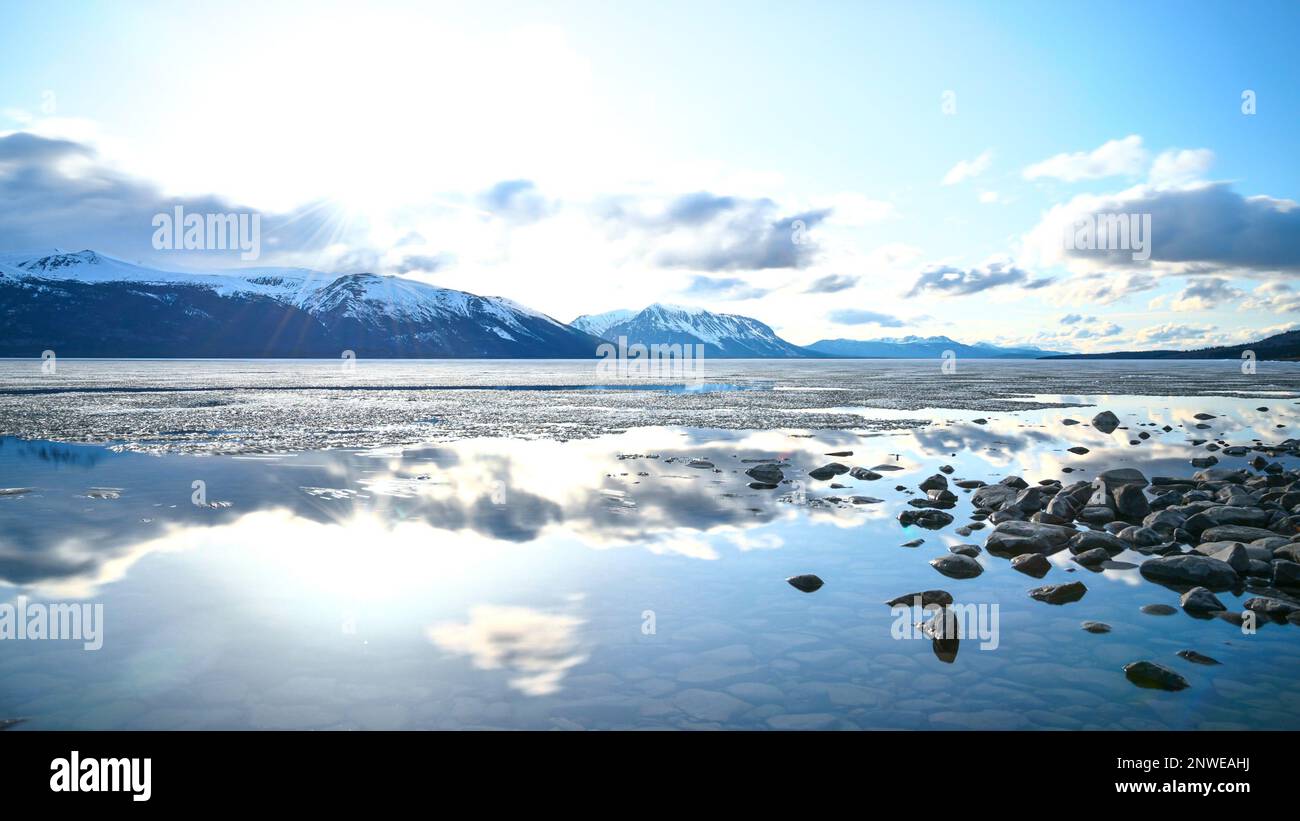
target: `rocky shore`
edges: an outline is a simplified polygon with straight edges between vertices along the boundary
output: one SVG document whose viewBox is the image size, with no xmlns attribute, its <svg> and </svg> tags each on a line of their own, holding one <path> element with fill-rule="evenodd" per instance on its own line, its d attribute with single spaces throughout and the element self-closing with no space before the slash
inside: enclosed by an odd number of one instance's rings
<svg viewBox="0 0 1300 821">
<path fill-rule="evenodd" d="M 952 525 L 959 492 L 970 495 L 970 521 L 954 531 L 965 539 L 989 527 L 983 545 L 959 544 L 929 563 L 945 577 L 960 580 L 978 577 L 984 569 L 974 557 L 985 552 L 1032 578 L 1043 578 L 1054 565 L 1047 557 L 1067 551 L 1071 554 L 1068 572 L 1137 569 L 1144 579 L 1181 593 L 1181 609 L 1197 619 L 1222 619 L 1251 631 L 1267 623 L 1300 625 L 1300 470 L 1284 468 L 1278 457 L 1300 455 L 1300 440 L 1287 439 L 1276 444 L 1210 446 L 1230 456 L 1254 456 L 1243 469 L 1218 468 L 1216 456 L 1193 458 L 1191 476 L 1148 476 L 1131 467 L 1107 468 L 1090 481 L 1043 479 L 1032 484 L 1020 476 L 1008 476 L 993 484 L 976 479 L 948 479 L 953 469 L 947 465 L 915 486 L 924 495 L 909 499 L 897 518 L 902 527 L 941 531 Z M 1169 690 L 1190 687 L 1185 677 L 1153 661 L 1136 660 L 1124 667 L 1123 673 L 1137 686 Z M 1057 607 L 1085 599 L 1087 587 L 1081 580 L 1028 588 L 1028 597 Z M 948 591 L 934 590 L 898 596 L 886 604 L 919 606 L 937 613 L 927 625 L 937 625 L 954 599 Z M 846 473 L 859 480 L 877 481 L 890 466 L 852 467 L 835 461 L 809 472 L 811 479 L 823 482 Z M 757 486 L 773 487 L 782 479 L 778 465 L 759 465 L 749 471 Z M 1092 419 L 1092 427 L 1109 434 L 1120 426 L 1116 415 L 1105 410 Z M 955 655 L 955 644 L 935 630 L 936 654 L 948 661 Z M 1213 659 L 1189 648 L 1178 655 L 1194 664 L 1219 664 Z M 1229 608 L 1215 593 L 1247 596 L 1241 609 Z M 1083 630 L 1101 635 L 1110 632 L 1109 625 L 1085 620 Z M 1177 612 L 1167 605 L 1151 605 L 1150 615 Z M 819 501 L 838 503 L 858 499 L 829 496 Z M 1198 413 L 1198 429 L 1214 416 Z M 1137 564 L 1118 558 L 1127 551 Z M 1207 442 L 1192 439 L 1193 447 Z"/>
</svg>

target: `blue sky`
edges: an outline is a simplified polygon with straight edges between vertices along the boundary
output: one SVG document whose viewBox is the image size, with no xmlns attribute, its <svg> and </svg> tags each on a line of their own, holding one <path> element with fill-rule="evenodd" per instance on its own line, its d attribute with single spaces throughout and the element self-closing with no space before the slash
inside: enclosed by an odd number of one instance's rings
<svg viewBox="0 0 1300 821">
<path fill-rule="evenodd" d="M 1096 3 L 1081 6 L 1041 3 L 622 3 L 120 4 L 0 2 L 6 36 L 0 59 L 0 148 L 0 249 L 85 246 L 160 265 L 236 265 L 237 259 L 191 258 L 150 248 L 150 215 L 173 203 L 264 213 L 269 228 L 263 263 L 396 273 L 471 291 L 509 296 L 561 318 L 662 300 L 757 316 L 794 342 L 928 333 L 1083 350 L 1242 341 L 1293 325 L 1300 302 L 1292 290 L 1300 265 L 1300 73 L 1293 54 L 1300 39 L 1300 4 Z M 1151 260 L 1062 251 L 1063 226 L 1096 212 L 1152 214 Z M 798 247 L 785 246 L 796 219 L 807 229 Z M 1254 92 L 1255 114 L 1241 111 L 1246 90 Z"/>
</svg>

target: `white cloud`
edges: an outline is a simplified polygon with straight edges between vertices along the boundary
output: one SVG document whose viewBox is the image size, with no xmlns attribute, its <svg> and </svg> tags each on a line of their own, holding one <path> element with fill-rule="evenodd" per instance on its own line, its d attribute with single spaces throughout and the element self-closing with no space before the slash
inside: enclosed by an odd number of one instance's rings
<svg viewBox="0 0 1300 821">
<path fill-rule="evenodd" d="M 1140 173 L 1147 160 L 1148 154 L 1142 146 L 1142 138 L 1136 134 L 1118 140 L 1111 140 L 1090 152 L 1062 153 L 1027 167 L 1022 174 L 1026 179 L 1053 178 L 1069 182 L 1120 175 L 1134 176 Z"/>
<path fill-rule="evenodd" d="M 1181 186 L 1200 181 L 1214 160 L 1214 153 L 1208 149 L 1167 150 L 1158 155 L 1152 164 L 1149 174 L 1149 182 L 1154 186 L 1162 188 Z"/>
<path fill-rule="evenodd" d="M 988 169 L 992 160 L 992 150 L 988 149 L 972 160 L 962 160 L 956 163 L 948 172 L 942 180 L 942 185 L 953 185 L 978 176 Z"/>
</svg>

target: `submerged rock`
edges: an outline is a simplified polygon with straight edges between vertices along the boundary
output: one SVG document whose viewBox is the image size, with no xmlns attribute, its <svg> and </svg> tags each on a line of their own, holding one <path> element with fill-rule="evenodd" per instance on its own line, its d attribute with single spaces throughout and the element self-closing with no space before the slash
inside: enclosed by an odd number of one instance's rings
<svg viewBox="0 0 1300 821">
<path fill-rule="evenodd" d="M 1148 661 L 1138 661 L 1126 665 L 1123 669 L 1128 680 L 1140 687 L 1173 691 L 1179 691 L 1190 686 L 1182 676 L 1167 667 Z"/>
<path fill-rule="evenodd" d="M 1111 632 L 1111 626 L 1103 622 L 1091 621 L 1085 621 L 1080 625 L 1084 631 L 1095 634 L 1103 634 Z"/>
<path fill-rule="evenodd" d="M 818 576 L 811 574 L 805 574 L 787 578 L 786 580 L 790 585 L 803 592 L 808 593 L 814 592 L 822 587 L 824 583 Z"/>
<path fill-rule="evenodd" d="M 932 509 L 921 509 L 917 510 L 905 510 L 900 513 L 898 519 L 903 526 L 917 525 L 926 529 L 937 530 L 943 528 L 954 521 L 953 517 L 949 514 L 940 510 Z"/>
<path fill-rule="evenodd" d="M 1178 609 L 1166 604 L 1154 603 L 1141 606 L 1140 611 L 1145 614 L 1162 616 L 1174 615 Z"/>
<path fill-rule="evenodd" d="M 891 607 L 902 606 L 916 606 L 918 598 L 920 607 L 935 606 L 946 606 L 953 603 L 953 597 L 949 592 L 942 590 L 927 590 L 899 596 L 885 603 Z"/>
<path fill-rule="evenodd" d="M 1217 591 L 1231 589 L 1239 583 L 1239 577 L 1235 570 L 1225 562 L 1209 557 L 1193 554 L 1183 554 L 1149 559 L 1140 566 L 1140 572 L 1146 578 L 1155 582 L 1201 586 Z"/>
<path fill-rule="evenodd" d="M 1010 564 L 1013 569 L 1036 578 L 1043 578 L 1051 568 L 1051 562 L 1041 553 L 1025 553 L 1012 558 Z"/>
<path fill-rule="evenodd" d="M 1177 653 L 1177 655 L 1193 663 L 1204 665 L 1219 665 L 1222 663 L 1215 659 L 1190 649 L 1185 649 Z"/>
<path fill-rule="evenodd" d="M 1119 420 L 1113 412 L 1109 411 L 1104 411 L 1094 416 L 1092 420 L 1093 427 L 1102 432 L 1107 434 L 1111 433 L 1119 427 Z"/>
<path fill-rule="evenodd" d="M 986 548 L 991 554 L 1007 557 L 1033 552 L 1047 554 L 1056 552 L 1064 548 L 1069 540 L 1079 532 L 1070 527 L 1023 521 L 1006 521 L 997 525 L 986 542 Z"/>
<path fill-rule="evenodd" d="M 966 555 L 954 554 L 936 558 L 930 561 L 931 566 L 941 573 L 951 578 L 964 579 L 976 577 L 983 572 L 983 567 L 974 559 Z"/>
<path fill-rule="evenodd" d="M 1056 605 L 1062 605 L 1080 600 L 1088 590 L 1082 582 L 1075 581 L 1066 583 L 1035 588 L 1029 591 L 1030 597 L 1036 600 Z"/>
<path fill-rule="evenodd" d="M 762 464 L 753 467 L 745 471 L 745 474 L 758 483 L 775 486 L 784 480 L 784 475 L 780 467 L 775 464 Z"/>
<path fill-rule="evenodd" d="M 923 480 L 918 486 L 921 491 L 941 490 L 947 490 L 948 486 L 948 482 L 945 476 L 941 474 L 935 474 Z"/>
<path fill-rule="evenodd" d="M 1263 596 L 1247 599 L 1243 605 L 1247 610 L 1278 618 L 1288 618 L 1292 613 L 1300 612 L 1300 604 L 1279 598 Z"/>
<path fill-rule="evenodd" d="M 1093 568 L 1099 566 L 1110 559 L 1110 554 L 1104 549 L 1099 547 L 1084 551 L 1075 555 L 1073 559 L 1077 563 L 1086 567 Z"/>
<path fill-rule="evenodd" d="M 1226 611 L 1226 607 L 1211 591 L 1204 587 L 1196 586 L 1184 593 L 1180 599 L 1180 603 L 1184 610 L 1191 614 L 1205 615 L 1217 612 Z"/>
<path fill-rule="evenodd" d="M 825 481 L 837 476 L 848 472 L 849 468 L 841 463 L 833 462 L 810 471 L 808 475 L 812 478 L 819 481 Z"/>
</svg>

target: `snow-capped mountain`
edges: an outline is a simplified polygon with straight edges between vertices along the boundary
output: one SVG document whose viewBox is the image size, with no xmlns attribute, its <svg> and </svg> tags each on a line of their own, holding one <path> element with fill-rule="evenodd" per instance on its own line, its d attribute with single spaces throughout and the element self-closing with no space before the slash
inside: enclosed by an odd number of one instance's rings
<svg viewBox="0 0 1300 821">
<path fill-rule="evenodd" d="M 346 349 L 361 357 L 593 358 L 601 340 L 505 298 L 479 296 L 399 277 L 364 274 L 332 275 L 301 268 L 257 267 L 218 273 L 161 271 L 90 250 L 0 254 L 0 315 L 5 317 L 4 335 L 0 335 L 0 356 L 33 356 L 48 348 L 63 356 L 288 357 L 338 357 Z"/>
<path fill-rule="evenodd" d="M 611 342 L 625 336 L 628 344 L 704 344 L 706 356 L 729 358 L 801 357 L 815 355 L 778 337 L 769 326 L 753 318 L 738 315 L 713 313 L 704 309 L 655 303 L 640 311 L 619 310 L 601 314 L 578 316 L 570 325 Z"/>
<path fill-rule="evenodd" d="M 834 339 L 821 340 L 808 346 L 809 350 L 828 356 L 858 358 L 940 358 L 947 351 L 952 351 L 958 356 L 969 358 L 1033 358 L 1050 355 L 1051 352 L 1033 347 L 1003 347 L 986 343 L 964 344 L 945 336 L 922 337 L 909 335 L 903 337 L 883 338 L 870 340 Z"/>
</svg>

